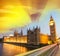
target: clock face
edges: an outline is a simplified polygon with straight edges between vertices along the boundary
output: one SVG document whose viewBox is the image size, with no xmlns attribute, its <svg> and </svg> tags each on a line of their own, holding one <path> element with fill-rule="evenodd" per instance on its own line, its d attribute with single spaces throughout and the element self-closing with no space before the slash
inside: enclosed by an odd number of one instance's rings
<svg viewBox="0 0 60 56">
<path fill-rule="evenodd" d="M 51 27 L 53 24 L 54 23 L 50 23 Z"/>
<path fill-rule="evenodd" d="M 51 26 L 55 23 L 53 21 L 50 21 L 49 25 Z"/>
</svg>

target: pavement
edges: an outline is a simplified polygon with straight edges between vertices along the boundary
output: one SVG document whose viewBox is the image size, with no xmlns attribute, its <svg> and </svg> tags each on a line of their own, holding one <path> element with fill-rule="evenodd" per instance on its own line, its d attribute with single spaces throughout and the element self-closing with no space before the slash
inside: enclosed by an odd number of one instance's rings
<svg viewBox="0 0 60 56">
<path fill-rule="evenodd" d="M 57 53 L 56 52 L 56 56 L 60 56 L 60 46 L 59 44 L 59 49 Z"/>
</svg>

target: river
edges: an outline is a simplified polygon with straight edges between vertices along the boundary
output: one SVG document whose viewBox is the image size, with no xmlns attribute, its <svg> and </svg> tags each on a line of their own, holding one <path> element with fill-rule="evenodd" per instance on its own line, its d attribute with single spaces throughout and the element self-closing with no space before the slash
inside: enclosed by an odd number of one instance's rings
<svg viewBox="0 0 60 56">
<path fill-rule="evenodd" d="M 35 49 L 33 48 L 29 48 L 19 45 L 10 44 L 4 43 L 0 43 L 0 56 L 13 56 L 21 53 L 25 53 L 25 52 Z"/>
</svg>

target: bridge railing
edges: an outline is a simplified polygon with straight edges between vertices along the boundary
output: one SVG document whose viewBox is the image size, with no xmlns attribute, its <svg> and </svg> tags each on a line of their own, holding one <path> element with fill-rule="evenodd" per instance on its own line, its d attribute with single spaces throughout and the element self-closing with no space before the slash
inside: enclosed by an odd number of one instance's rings
<svg viewBox="0 0 60 56">
<path fill-rule="evenodd" d="M 14 56 L 54 56 L 56 53 L 59 47 L 59 45 L 55 44 L 51 44 L 53 45 L 50 45 L 40 48 L 34 50 L 24 53 L 16 55 Z"/>
</svg>

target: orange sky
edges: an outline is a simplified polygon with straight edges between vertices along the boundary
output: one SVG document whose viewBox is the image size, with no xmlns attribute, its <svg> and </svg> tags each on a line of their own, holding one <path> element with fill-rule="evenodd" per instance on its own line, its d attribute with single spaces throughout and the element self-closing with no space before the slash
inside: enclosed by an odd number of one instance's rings
<svg viewBox="0 0 60 56">
<path fill-rule="evenodd" d="M 8 29 L 16 27 L 22 27 L 29 24 L 30 22 L 31 24 L 31 19 L 29 15 L 37 12 L 37 10 L 44 8 L 44 5 L 47 3 L 45 1 L 48 1 L 46 0 L 43 1 L 45 2 L 42 2 L 42 0 L 40 1 L 41 0 L 36 1 L 38 0 L 0 0 L 0 31 L 2 32 Z M 42 6 L 38 4 L 43 4 Z M 33 11 L 33 9 L 34 9 L 34 10 Z"/>
<path fill-rule="evenodd" d="M 8 29 L 16 27 L 22 27 L 31 23 L 32 22 L 31 19 L 30 15 L 38 12 L 41 14 L 41 19 L 43 15 L 44 18 L 44 15 L 47 11 L 55 9 L 59 9 L 60 8 L 59 4 L 60 6 L 60 0 L 37 0 L 39 1 L 35 0 L 0 0 L 0 32 L 6 31 Z"/>
</svg>

